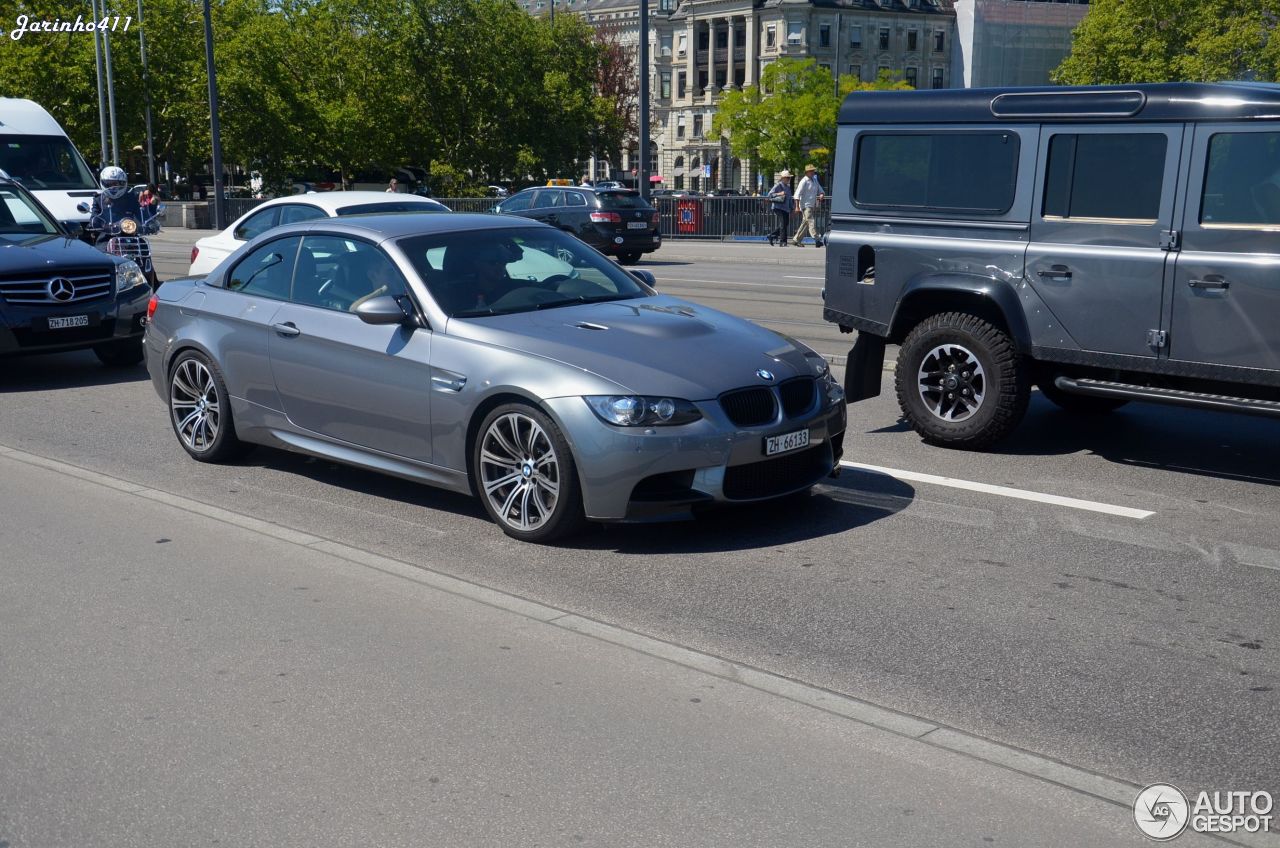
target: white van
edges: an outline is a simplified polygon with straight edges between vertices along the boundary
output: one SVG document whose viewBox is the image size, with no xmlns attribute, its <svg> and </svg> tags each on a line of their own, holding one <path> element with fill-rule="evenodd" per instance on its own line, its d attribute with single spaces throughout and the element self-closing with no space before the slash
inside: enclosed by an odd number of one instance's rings
<svg viewBox="0 0 1280 848">
<path fill-rule="evenodd" d="M 39 104 L 26 99 L 0 98 L 0 169 L 23 184 L 58 220 L 87 222 L 89 215 L 75 209 L 78 203 L 91 203 L 98 189 L 95 176 L 57 121 Z"/>
</svg>

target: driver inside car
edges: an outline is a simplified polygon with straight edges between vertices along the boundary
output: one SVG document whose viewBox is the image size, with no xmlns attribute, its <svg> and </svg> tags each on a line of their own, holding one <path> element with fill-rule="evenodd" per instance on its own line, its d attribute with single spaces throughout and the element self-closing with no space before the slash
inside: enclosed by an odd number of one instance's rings
<svg viewBox="0 0 1280 848">
<path fill-rule="evenodd" d="M 448 310 L 453 313 L 490 309 L 504 296 L 527 282 L 513 279 L 508 272 L 508 265 L 520 259 L 523 254 L 519 246 L 507 239 L 476 245 L 455 244 L 449 247 L 445 255 L 444 271 L 448 289 Z"/>
</svg>

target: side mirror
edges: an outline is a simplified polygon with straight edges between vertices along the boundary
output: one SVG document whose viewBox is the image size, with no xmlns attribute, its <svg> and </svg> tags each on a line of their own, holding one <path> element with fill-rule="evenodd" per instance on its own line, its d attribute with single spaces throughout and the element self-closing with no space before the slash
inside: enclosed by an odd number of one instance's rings
<svg viewBox="0 0 1280 848">
<path fill-rule="evenodd" d="M 84 213 L 90 213 L 90 207 L 87 203 L 82 201 L 83 202 L 78 203 L 76 207 L 77 211 Z"/>
<path fill-rule="evenodd" d="M 388 295 L 371 298 L 357 305 L 353 310 L 366 324 L 377 325 L 406 324 L 412 322 L 411 316 L 404 310 L 397 299 Z"/>
<path fill-rule="evenodd" d="M 76 221 L 64 221 L 62 223 L 67 233 L 67 238 L 80 238 L 84 231 L 82 224 Z"/>
<path fill-rule="evenodd" d="M 653 273 L 649 271 L 640 269 L 628 269 L 633 276 L 652 288 L 657 288 L 656 279 Z"/>
</svg>

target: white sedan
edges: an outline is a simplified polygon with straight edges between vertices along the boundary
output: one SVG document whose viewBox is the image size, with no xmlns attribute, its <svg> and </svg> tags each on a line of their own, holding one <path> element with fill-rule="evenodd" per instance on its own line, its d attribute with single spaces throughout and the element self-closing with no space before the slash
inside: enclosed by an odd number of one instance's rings
<svg viewBox="0 0 1280 848">
<path fill-rule="evenodd" d="M 366 191 L 346 191 L 287 196 L 273 199 L 255 207 L 220 233 L 196 241 L 191 253 L 189 274 L 193 276 L 206 275 L 235 250 L 261 233 L 278 226 L 326 217 L 343 217 L 363 214 L 450 211 L 448 207 L 434 200 L 413 195 Z"/>
</svg>

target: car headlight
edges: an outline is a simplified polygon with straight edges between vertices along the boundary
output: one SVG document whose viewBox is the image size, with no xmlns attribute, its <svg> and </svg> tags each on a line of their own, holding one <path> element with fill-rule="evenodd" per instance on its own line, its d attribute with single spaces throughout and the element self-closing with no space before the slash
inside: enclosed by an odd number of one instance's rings
<svg viewBox="0 0 1280 848">
<path fill-rule="evenodd" d="M 116 294 L 147 284 L 146 277 L 138 265 L 133 260 L 128 260 L 116 266 L 115 277 Z"/>
<path fill-rule="evenodd" d="M 685 424 L 701 419 L 701 412 L 690 402 L 686 400 L 662 397 L 622 395 L 624 396 L 585 396 L 584 399 L 596 415 L 607 423 L 619 426 L 644 426 Z"/>
</svg>

